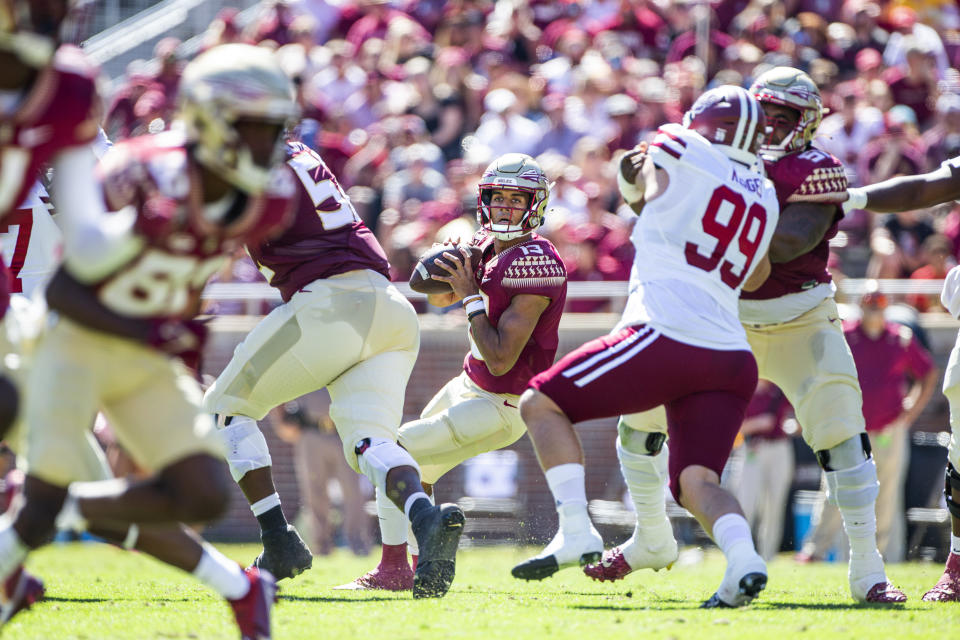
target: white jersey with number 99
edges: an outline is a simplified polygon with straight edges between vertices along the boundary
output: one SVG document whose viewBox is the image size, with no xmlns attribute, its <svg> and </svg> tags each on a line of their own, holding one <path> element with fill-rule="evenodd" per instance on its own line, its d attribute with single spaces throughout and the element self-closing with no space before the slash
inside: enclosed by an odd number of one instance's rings
<svg viewBox="0 0 960 640">
<path fill-rule="evenodd" d="M 630 295 L 619 327 L 640 324 L 650 324 L 672 339 L 697 346 L 716 349 L 749 349 L 744 331 L 738 319 L 737 302 L 741 288 L 767 250 L 778 220 L 779 206 L 773 184 L 761 172 L 761 162 L 749 167 L 729 158 L 700 135 L 677 125 L 664 125 L 650 146 L 650 157 L 658 168 L 667 172 L 669 183 L 665 191 L 645 206 L 631 234 L 636 254 L 631 274 Z"/>
</svg>

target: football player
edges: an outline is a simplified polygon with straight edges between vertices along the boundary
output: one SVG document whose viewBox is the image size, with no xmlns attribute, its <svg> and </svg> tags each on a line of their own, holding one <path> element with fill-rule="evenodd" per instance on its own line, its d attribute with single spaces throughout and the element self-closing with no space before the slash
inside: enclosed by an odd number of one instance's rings
<svg viewBox="0 0 960 640">
<path fill-rule="evenodd" d="M 820 92 L 806 73 L 789 67 L 775 67 L 757 78 L 750 90 L 763 107 L 771 130 L 760 151 L 781 206 L 780 220 L 770 246 L 771 275 L 759 289 L 742 293 L 738 309 L 761 376 L 779 386 L 795 409 L 805 437 L 825 472 L 831 501 L 839 507 L 850 542 L 849 580 L 852 597 L 860 602 L 891 603 L 904 602 L 907 596 L 887 581 L 883 560 L 877 548 L 875 504 L 879 488 L 861 408 L 862 400 L 854 359 L 845 341 L 834 297 L 835 286 L 827 269 L 828 241 L 836 235 L 846 188 L 844 169 L 836 158 L 810 145 L 823 115 Z M 586 570 L 595 579 L 619 579 L 634 569 L 664 566 L 664 559 L 676 555 L 671 529 L 664 529 L 663 507 L 654 504 L 662 493 L 662 461 L 655 446 L 635 456 L 621 456 L 621 464 L 637 509 L 638 521 L 633 538 L 624 546 L 606 552 L 603 562 Z M 621 436 L 656 444 L 666 421 L 661 411 L 639 416 L 623 416 L 620 427 Z"/>
<path fill-rule="evenodd" d="M 939 168 L 926 174 L 898 177 L 865 187 L 848 189 L 848 198 L 843 204 L 844 210 L 864 209 L 877 212 L 898 212 L 926 208 L 960 199 L 960 157 L 944 161 Z M 922 596 L 923 601 L 960 602 L 960 441 L 960 337 L 950 355 L 943 385 L 943 393 L 949 400 L 951 432 L 945 483 L 946 504 L 951 514 L 951 546 L 944 572 L 936 584 Z M 960 267 L 955 267 L 947 274 L 941 296 L 942 303 L 954 317 L 960 318 Z"/>
<path fill-rule="evenodd" d="M 100 108 L 96 89 L 97 71 L 84 57 L 78 48 L 60 43 L 70 40 L 76 28 L 67 0 L 1 0 L 0 9 L 0 110 L 0 223 L 10 224 L 9 217 L 27 197 L 42 169 L 54 164 L 63 182 L 78 180 L 77 173 L 88 186 L 92 181 L 92 155 L 87 146 L 97 136 Z M 0 437 L 6 434 L 20 410 L 17 390 L 5 374 L 0 377 Z M 9 299 L 9 271 L 0 264 L 0 317 L 6 311 Z M 0 347 L 5 355 L 12 350 L 3 336 Z"/>
<path fill-rule="evenodd" d="M 101 193 L 95 209 L 64 224 L 65 260 L 47 290 L 47 302 L 58 317 L 35 353 L 29 385 L 58 388 L 57 403 L 35 393 L 27 397 L 27 466 L 23 504 L 13 521 L 0 528 L 0 575 L 10 581 L 29 551 L 45 543 L 56 526 L 91 532 L 147 552 L 196 576 L 229 600 L 244 638 L 269 638 L 269 612 L 275 588 L 270 573 L 242 569 L 177 523 L 210 521 L 223 513 L 229 495 L 222 467 L 222 447 L 209 416 L 201 411 L 202 393 L 183 360 L 197 357 L 203 341 L 204 326 L 195 319 L 202 287 L 238 247 L 277 233 L 287 226 L 296 194 L 292 177 L 283 163 L 282 132 L 296 115 L 292 86 L 269 51 L 248 45 L 225 45 L 202 54 L 185 69 L 180 89 L 179 125 L 177 130 L 118 143 L 99 166 Z M 97 481 L 102 469 L 75 453 L 85 447 L 94 414 L 101 408 L 132 458 L 154 475 L 140 481 Z M 17 601 L 2 602 L 3 621 L 16 612 Z"/>
<path fill-rule="evenodd" d="M 397 442 L 406 385 L 419 351 L 419 324 L 413 307 L 389 281 L 386 256 L 321 158 L 305 145 L 293 143 L 288 163 L 300 182 L 301 198 L 294 222 L 281 236 L 248 248 L 272 286 L 279 290 L 285 302 L 261 321 L 236 349 L 233 358 L 207 391 L 204 402 L 205 409 L 218 415 L 232 475 L 239 482 L 261 527 L 264 550 L 253 563 L 285 579 L 310 567 L 313 558 L 294 528 L 286 523 L 272 479 L 270 453 L 257 423 L 274 407 L 326 386 L 331 397 L 330 415 L 344 443 L 344 453 L 351 468 L 366 475 L 377 489 L 409 517 L 423 554 L 414 582 L 414 597 L 439 597 L 446 593 L 454 577 L 456 549 L 463 523 L 463 512 L 454 504 L 434 506 L 422 489 L 418 463 Z"/>
<path fill-rule="evenodd" d="M 768 274 L 767 251 L 777 223 L 779 207 L 772 183 L 765 178 L 756 150 L 764 135 L 766 118 L 758 102 L 744 88 L 725 86 L 705 92 L 685 115 L 683 125 L 663 125 L 649 149 L 634 151 L 629 161 L 641 163 L 633 183 L 620 188 L 626 200 L 640 216 L 631 235 L 637 252 L 631 275 L 628 301 L 619 325 L 608 335 L 586 343 L 531 380 L 519 406 L 558 509 L 561 530 L 541 553 L 515 566 L 512 574 L 519 579 L 543 579 L 564 568 L 599 561 L 604 544 L 588 517 L 582 447 L 572 425 L 581 421 L 652 409 L 664 405 L 673 449 L 667 472 L 673 497 L 693 514 L 726 555 L 728 567 L 718 590 L 703 606 L 742 606 L 757 596 L 767 585 L 766 565 L 754 548 L 749 526 L 735 497 L 720 487 L 719 479 L 757 382 L 757 366 L 737 317 L 737 299 L 742 287 L 754 288 Z M 630 433 L 618 440 L 618 450 L 633 456 L 646 455 L 649 442 Z"/>
<path fill-rule="evenodd" d="M 526 432 L 519 411 L 519 397 L 532 376 L 552 365 L 558 344 L 558 326 L 566 295 L 566 273 L 556 248 L 534 231 L 542 225 L 547 206 L 550 186 L 544 172 L 531 156 L 512 152 L 495 159 L 484 172 L 478 186 L 478 218 L 481 228 L 471 243 L 483 250 L 479 263 L 474 265 L 468 249 L 451 247 L 446 255 L 452 262 L 439 260 L 435 263 L 449 274 L 432 277 L 451 284 L 452 292 L 427 296 L 430 303 L 442 308 L 460 301 L 468 314 L 470 351 L 465 355 L 463 372 L 445 385 L 424 408 L 419 419 L 401 426 L 398 441 L 420 465 L 422 480 L 430 485 L 469 457 L 510 445 Z M 401 513 L 377 496 L 383 547 L 380 565 L 343 588 L 403 590 L 411 587 L 413 574 L 407 562 L 407 526 Z M 410 540 L 415 567 L 419 558 L 415 540 Z"/>
</svg>

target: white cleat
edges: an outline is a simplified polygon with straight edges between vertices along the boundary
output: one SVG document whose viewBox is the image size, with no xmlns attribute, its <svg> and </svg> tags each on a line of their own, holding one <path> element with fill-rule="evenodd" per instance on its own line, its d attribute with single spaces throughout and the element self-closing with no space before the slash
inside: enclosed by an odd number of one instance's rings
<svg viewBox="0 0 960 640">
<path fill-rule="evenodd" d="M 654 531 L 650 529 L 639 530 L 635 529 L 634 533 L 631 537 L 622 547 L 623 554 L 632 569 L 636 570 L 649 568 L 655 571 L 665 568 L 669 569 L 679 557 L 679 550 L 678 545 L 673 535 L 672 527 L 668 524 L 663 530 Z"/>
<path fill-rule="evenodd" d="M 603 541 L 600 535 L 591 524 L 588 529 L 577 533 L 566 533 L 561 529 L 547 546 L 540 554 L 517 565 L 512 570 L 512 574 L 515 578 L 529 580 L 542 580 L 552 575 L 561 569 L 596 563 L 600 561 L 603 550 Z"/>
<path fill-rule="evenodd" d="M 767 569 L 764 561 L 758 554 L 755 557 L 734 567 L 728 564 L 725 574 L 720 586 L 712 597 L 702 605 L 702 608 L 713 608 L 718 607 L 733 608 L 748 605 L 766 587 L 767 579 Z"/>
</svg>

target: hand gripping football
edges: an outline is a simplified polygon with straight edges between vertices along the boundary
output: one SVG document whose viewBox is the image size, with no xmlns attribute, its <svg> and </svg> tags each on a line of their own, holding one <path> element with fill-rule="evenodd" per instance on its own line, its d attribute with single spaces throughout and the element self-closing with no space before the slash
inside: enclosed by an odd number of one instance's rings
<svg viewBox="0 0 960 640">
<path fill-rule="evenodd" d="M 413 291 L 425 294 L 439 294 L 452 292 L 450 286 L 445 282 L 432 279 L 433 275 L 448 276 L 447 272 L 434 262 L 439 258 L 449 263 L 448 259 L 441 257 L 444 252 L 458 254 L 457 247 L 448 244 L 446 245 L 435 245 L 426 251 L 419 259 L 409 279 L 409 285 Z M 483 251 L 475 245 L 459 245 L 467 248 L 471 251 L 473 269 L 478 266 Z"/>
</svg>

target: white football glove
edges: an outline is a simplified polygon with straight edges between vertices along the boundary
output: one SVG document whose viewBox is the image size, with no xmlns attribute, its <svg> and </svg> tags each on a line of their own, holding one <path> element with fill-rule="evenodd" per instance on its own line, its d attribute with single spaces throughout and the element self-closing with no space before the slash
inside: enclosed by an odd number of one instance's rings
<svg viewBox="0 0 960 640">
<path fill-rule="evenodd" d="M 949 271 L 945 279 L 943 289 L 941 293 L 941 301 L 944 306 L 954 318 L 960 319 L 960 266 L 956 266 Z"/>
</svg>

